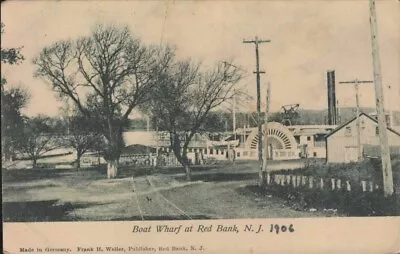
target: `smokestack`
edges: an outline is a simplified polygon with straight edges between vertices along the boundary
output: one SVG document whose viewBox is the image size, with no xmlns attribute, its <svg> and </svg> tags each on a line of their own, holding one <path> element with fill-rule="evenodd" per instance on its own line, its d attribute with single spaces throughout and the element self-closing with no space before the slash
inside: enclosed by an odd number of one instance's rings
<svg viewBox="0 0 400 254">
<path fill-rule="evenodd" d="M 331 125 L 336 125 L 337 123 L 337 118 L 336 101 L 335 82 L 335 71 L 333 70 L 328 70 L 327 73 L 328 102 L 328 124 Z"/>
</svg>

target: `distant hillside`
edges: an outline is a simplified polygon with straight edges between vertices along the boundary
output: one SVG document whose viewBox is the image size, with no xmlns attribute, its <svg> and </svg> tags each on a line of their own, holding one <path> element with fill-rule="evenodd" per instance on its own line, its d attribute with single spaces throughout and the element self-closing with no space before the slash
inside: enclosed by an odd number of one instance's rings
<svg viewBox="0 0 400 254">
<path fill-rule="evenodd" d="M 314 110 L 300 109 L 299 112 L 299 120 L 301 124 L 327 124 L 328 111 L 326 110 Z M 351 119 L 355 116 L 356 108 L 340 108 L 339 113 L 339 120 L 338 124 L 343 123 Z M 400 125 L 400 112 L 394 110 L 393 114 L 394 120 L 394 124 L 396 125 Z M 360 111 L 368 114 L 370 113 L 374 113 L 376 109 L 372 108 L 361 108 Z"/>
<path fill-rule="evenodd" d="M 232 113 L 219 111 L 211 113 L 209 120 L 204 126 L 203 131 L 215 132 L 232 131 L 233 127 L 233 118 Z M 327 118 L 328 114 L 327 110 L 321 110 L 299 109 L 298 114 L 299 117 L 292 122 L 292 124 L 311 125 L 327 124 Z M 256 117 L 257 119 L 257 113 L 248 113 L 238 112 L 236 115 L 236 128 L 241 128 L 245 125 L 252 127 L 257 126 Z M 338 124 L 344 123 L 354 117 L 355 115 L 356 108 L 339 108 L 340 116 Z M 140 119 L 130 119 L 126 130 L 147 130 L 147 124 L 146 120 Z M 279 112 L 274 112 L 269 115 L 269 120 L 281 122 L 281 117 L 279 116 Z M 394 119 L 394 124 L 399 127 L 400 124 L 400 111 L 393 111 Z M 360 112 L 371 113 L 375 112 L 375 108 L 361 108 Z M 154 121 L 150 121 L 150 131 L 155 129 Z M 264 116 L 262 113 L 262 119 Z"/>
</svg>

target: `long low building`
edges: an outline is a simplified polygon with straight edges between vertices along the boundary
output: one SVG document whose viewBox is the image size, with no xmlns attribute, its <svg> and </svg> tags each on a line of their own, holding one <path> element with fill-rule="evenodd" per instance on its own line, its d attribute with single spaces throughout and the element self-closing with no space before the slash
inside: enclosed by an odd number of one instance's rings
<svg viewBox="0 0 400 254">
<path fill-rule="evenodd" d="M 326 154 L 325 136 L 337 127 L 330 125 L 301 125 L 285 126 L 277 122 L 270 122 L 262 127 L 263 133 L 263 137 L 267 136 L 268 150 L 268 158 L 271 160 L 286 160 L 311 157 L 316 158 L 325 158 Z M 191 142 L 189 143 L 188 152 L 193 153 L 199 152 L 208 157 L 214 157 L 217 159 L 222 159 L 227 158 L 232 151 L 237 159 L 243 159 L 256 160 L 258 157 L 258 128 L 254 127 L 250 128 L 240 128 L 223 139 L 218 141 L 210 140 L 208 136 L 204 134 L 196 134 Z M 171 152 L 169 134 L 165 132 L 141 131 L 124 132 L 124 138 L 126 146 L 137 144 L 155 147 L 162 151 Z"/>
</svg>

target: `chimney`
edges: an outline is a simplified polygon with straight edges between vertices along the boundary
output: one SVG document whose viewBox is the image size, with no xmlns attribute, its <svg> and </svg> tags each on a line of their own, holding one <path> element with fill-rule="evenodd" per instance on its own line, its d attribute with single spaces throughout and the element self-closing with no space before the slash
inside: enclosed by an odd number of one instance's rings
<svg viewBox="0 0 400 254">
<path fill-rule="evenodd" d="M 336 101 L 335 82 L 335 71 L 333 70 L 328 70 L 327 73 L 327 77 L 328 105 L 328 124 L 331 125 L 336 125 L 337 123 L 337 116 Z"/>
</svg>

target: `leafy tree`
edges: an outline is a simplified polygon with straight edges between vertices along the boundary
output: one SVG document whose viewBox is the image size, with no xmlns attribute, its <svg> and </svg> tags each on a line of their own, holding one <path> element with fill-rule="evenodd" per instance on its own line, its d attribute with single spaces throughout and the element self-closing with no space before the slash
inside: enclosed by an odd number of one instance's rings
<svg viewBox="0 0 400 254">
<path fill-rule="evenodd" d="M 3 155 L 5 159 L 10 159 L 13 154 L 13 144 L 16 138 L 19 134 L 23 127 L 23 117 L 21 113 L 21 109 L 26 105 L 28 97 L 25 90 L 21 88 L 12 88 L 7 90 L 1 94 L 2 107 L 1 108 L 1 120 L 2 142 L 2 148 Z"/>
<path fill-rule="evenodd" d="M 212 110 L 231 98 L 235 92 L 234 87 L 241 77 L 238 69 L 234 68 L 230 65 L 223 64 L 219 64 L 211 70 L 207 71 L 202 71 L 201 66 L 190 61 L 181 61 L 170 65 L 159 77 L 157 89 L 155 90 L 153 99 L 151 105 L 151 112 L 153 113 L 158 125 L 169 132 L 170 137 L 171 147 L 177 159 L 185 169 L 187 180 L 191 180 L 191 171 L 189 166 L 187 154 L 188 146 L 194 135 L 200 131 L 204 126 Z"/>
<path fill-rule="evenodd" d="M 2 159 L 8 160 L 12 158 L 13 152 L 13 144 L 21 129 L 23 124 L 23 118 L 20 110 L 26 105 L 29 97 L 26 90 L 20 87 L 13 87 L 8 89 L 4 89 L 7 83 L 6 79 L 2 74 L 1 79 L 1 117 L 2 155 Z M 19 64 L 24 58 L 20 52 L 20 48 L 1 48 L 1 64 Z M 4 30 L 4 24 L 1 22 L 1 36 L 3 36 Z"/>
<path fill-rule="evenodd" d="M 221 132 L 225 131 L 225 129 L 227 121 L 226 116 L 220 112 L 210 112 L 204 123 L 202 127 L 202 131 L 207 132 Z"/>
<path fill-rule="evenodd" d="M 20 133 L 16 140 L 16 148 L 23 156 L 27 156 L 33 163 L 33 168 L 36 168 L 38 159 L 48 152 L 54 150 L 59 147 L 59 138 L 56 131 L 54 130 L 54 126 L 51 125 L 52 122 L 50 118 L 45 116 L 38 116 L 33 118 L 29 118 L 24 121 L 24 128 Z"/>
<path fill-rule="evenodd" d="M 118 162 L 123 144 L 122 132 L 133 109 L 148 101 L 151 90 L 156 84 L 155 80 L 159 73 L 168 65 L 173 54 L 173 50 L 168 48 L 164 49 L 157 47 L 144 45 L 139 39 L 133 36 L 127 27 L 104 26 L 98 25 L 93 30 L 90 36 L 83 37 L 73 41 L 59 41 L 43 49 L 34 61 L 37 67 L 36 75 L 43 78 L 51 83 L 54 91 L 64 97 L 68 97 L 75 105 L 83 116 L 92 121 L 96 121 L 98 130 L 103 134 L 106 140 L 106 149 L 103 156 L 108 163 L 107 178 L 113 178 L 117 176 Z"/>
<path fill-rule="evenodd" d="M 21 63 L 24 59 L 24 57 L 20 52 L 21 47 L 17 48 L 1 48 L 1 61 L 2 63 L 11 64 L 16 64 Z M 3 35 L 4 31 L 5 24 L 1 22 L 1 35 Z"/>
</svg>

